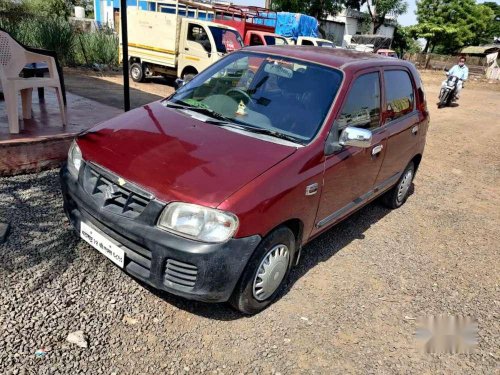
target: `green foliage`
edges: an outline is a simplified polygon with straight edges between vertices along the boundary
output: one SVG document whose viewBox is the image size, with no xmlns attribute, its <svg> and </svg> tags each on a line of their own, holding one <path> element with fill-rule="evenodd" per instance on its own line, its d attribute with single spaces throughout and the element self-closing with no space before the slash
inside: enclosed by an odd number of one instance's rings
<svg viewBox="0 0 500 375">
<path fill-rule="evenodd" d="M 0 0 L 0 27 L 6 30 L 18 41 L 29 46 L 55 51 L 60 62 L 64 65 L 91 65 L 95 63 L 114 66 L 118 64 L 118 39 L 111 30 L 99 30 L 94 33 L 79 33 L 65 17 L 47 17 L 48 10 L 41 9 L 49 3 L 40 4 L 45 1 L 27 1 L 14 3 L 6 0 Z M 39 9 L 34 14 L 33 9 Z M 55 12 L 55 8 L 49 8 Z"/>
<path fill-rule="evenodd" d="M 75 43 L 75 34 L 73 26 L 69 22 L 62 18 L 56 18 L 54 19 L 46 19 L 40 20 L 36 28 L 36 34 L 35 38 L 37 46 L 49 50 L 56 51 L 59 61 L 64 65 L 72 62 L 72 56 Z"/>
<path fill-rule="evenodd" d="M 319 20 L 326 18 L 327 15 L 331 14 L 333 15 L 339 13 L 344 5 L 347 5 L 347 2 L 354 3 L 359 6 L 359 0 L 311 0 L 307 1 L 293 0 L 273 0 L 272 4 L 273 10 L 307 14 L 316 18 Z"/>
<path fill-rule="evenodd" d="M 417 53 L 421 51 L 421 47 L 419 43 L 412 37 L 411 27 L 398 25 L 395 30 L 393 39 L 392 48 L 397 52 L 399 56 L 403 56 L 406 53 Z"/>
<path fill-rule="evenodd" d="M 90 65 L 94 63 L 115 66 L 118 64 L 118 38 L 111 30 L 103 29 L 93 33 L 83 33 L 78 35 L 77 39 L 78 41 L 75 50 L 75 62 L 82 65 Z"/>
<path fill-rule="evenodd" d="M 376 33 L 379 28 L 386 23 L 386 16 L 389 14 L 396 16 L 403 14 L 407 11 L 408 7 L 406 0 L 361 0 L 361 5 L 366 3 L 374 28 L 374 33 Z"/>
<path fill-rule="evenodd" d="M 417 13 L 418 24 L 412 27 L 411 32 L 414 37 L 426 38 L 427 42 L 424 52 L 428 52 L 429 47 L 435 48 L 439 44 L 444 53 L 452 53 L 465 45 L 478 44 L 491 36 L 491 25 L 493 18 L 493 11 L 489 8 L 485 6 L 476 4 L 474 0 L 419 0 L 417 3 Z"/>
<path fill-rule="evenodd" d="M 489 8 L 493 11 L 495 17 L 492 21 L 491 26 L 491 35 L 494 37 L 500 37 L 500 4 L 498 4 L 494 2 L 484 2 L 482 5 Z"/>
</svg>

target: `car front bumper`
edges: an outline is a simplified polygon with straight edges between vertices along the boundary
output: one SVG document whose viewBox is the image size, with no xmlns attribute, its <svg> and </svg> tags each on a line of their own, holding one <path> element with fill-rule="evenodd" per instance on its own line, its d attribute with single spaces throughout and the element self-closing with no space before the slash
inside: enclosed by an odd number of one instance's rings
<svg viewBox="0 0 500 375">
<path fill-rule="evenodd" d="M 229 299 L 251 255 L 260 242 L 261 237 L 257 235 L 245 238 L 231 239 L 225 243 L 211 244 L 195 241 L 167 232 L 156 227 L 156 222 L 165 204 L 152 198 L 140 215 L 133 218 L 115 212 L 94 197 L 84 182 L 85 169 L 90 167 L 84 163 L 76 180 L 63 165 L 60 175 L 64 201 L 64 210 L 71 223 L 79 233 L 81 221 L 91 225 L 106 237 L 122 245 L 125 252 L 125 271 L 136 278 L 154 287 L 186 298 L 208 302 L 223 302 Z M 107 181 L 120 178 L 107 173 Z"/>
</svg>

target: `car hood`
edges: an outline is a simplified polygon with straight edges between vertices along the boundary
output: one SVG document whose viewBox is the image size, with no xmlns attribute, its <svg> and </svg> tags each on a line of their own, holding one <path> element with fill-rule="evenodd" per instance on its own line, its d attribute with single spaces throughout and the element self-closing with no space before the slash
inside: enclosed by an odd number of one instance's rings
<svg viewBox="0 0 500 375">
<path fill-rule="evenodd" d="M 155 102 L 121 115 L 96 126 L 79 137 L 78 142 L 85 160 L 94 162 L 155 195 L 157 199 L 165 202 L 180 201 L 216 207 L 232 194 L 270 168 L 295 152 L 296 147 L 274 143 L 242 134 L 195 119 L 179 110 L 165 107 L 161 102 Z"/>
</svg>

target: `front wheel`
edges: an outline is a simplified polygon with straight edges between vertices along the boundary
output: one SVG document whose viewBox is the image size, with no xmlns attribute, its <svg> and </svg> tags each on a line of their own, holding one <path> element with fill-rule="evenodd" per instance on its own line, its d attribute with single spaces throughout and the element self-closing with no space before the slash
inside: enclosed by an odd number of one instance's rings
<svg viewBox="0 0 500 375">
<path fill-rule="evenodd" d="M 444 89 L 441 94 L 439 98 L 438 108 L 442 108 L 448 105 L 448 100 L 450 96 L 450 92 L 448 89 Z"/>
<path fill-rule="evenodd" d="M 233 293 L 229 302 L 236 309 L 245 314 L 255 314 L 261 311 L 274 301 L 281 289 L 290 271 L 295 253 L 296 243 L 294 233 L 287 227 L 280 227 L 264 238 L 255 251 L 244 271 Z"/>
<path fill-rule="evenodd" d="M 145 78 L 145 74 L 142 63 L 133 63 L 130 67 L 130 75 L 133 81 L 136 82 L 144 82 Z"/>
<path fill-rule="evenodd" d="M 382 200 L 385 205 L 389 208 L 395 209 L 401 207 L 406 201 L 409 195 L 411 185 L 415 174 L 415 170 L 414 163 L 410 162 L 407 166 L 396 185 L 382 196 Z"/>
</svg>

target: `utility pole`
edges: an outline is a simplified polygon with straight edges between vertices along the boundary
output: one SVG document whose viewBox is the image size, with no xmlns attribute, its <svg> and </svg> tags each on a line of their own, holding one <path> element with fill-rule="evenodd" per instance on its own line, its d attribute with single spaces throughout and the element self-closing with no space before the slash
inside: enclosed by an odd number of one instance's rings
<svg viewBox="0 0 500 375">
<path fill-rule="evenodd" d="M 123 76 L 124 98 L 124 108 L 125 112 L 130 111 L 130 100 L 129 77 L 129 67 L 128 44 L 128 39 L 127 16 L 127 0 L 121 0 L 120 3 L 121 26 L 122 38 L 122 56 Z"/>
</svg>

